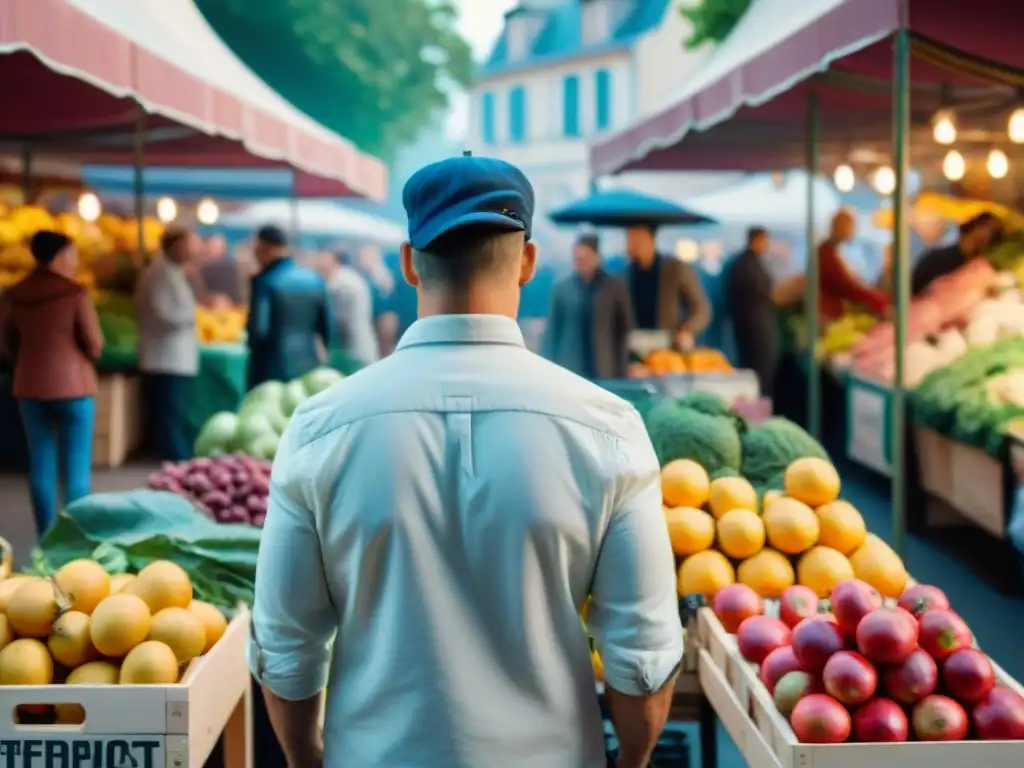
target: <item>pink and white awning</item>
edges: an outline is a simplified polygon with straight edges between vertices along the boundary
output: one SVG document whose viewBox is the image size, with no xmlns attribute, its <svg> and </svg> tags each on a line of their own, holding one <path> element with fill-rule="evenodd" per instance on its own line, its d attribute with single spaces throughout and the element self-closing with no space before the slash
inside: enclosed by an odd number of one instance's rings
<svg viewBox="0 0 1024 768">
<path fill-rule="evenodd" d="M 307 117 L 265 84 L 219 39 L 191 0 L 5 0 L 0 6 L 0 103 L 7 105 L 0 119 L 0 142 L 10 148 L 28 144 L 41 151 L 72 156 L 84 163 L 130 163 L 134 156 L 133 134 L 140 104 L 146 115 L 145 159 L 148 164 L 220 167 L 289 166 L 296 170 L 296 192 L 303 197 L 355 195 L 381 201 L 387 194 L 387 170 L 383 163 Z"/>
<path fill-rule="evenodd" d="M 891 35 L 904 25 L 927 40 L 1024 71 L 1024 46 L 1020 43 L 1024 20 L 1024 2 L 973 0 L 968 7 L 960 0 L 753 0 L 747 14 L 701 69 L 688 78 L 664 109 L 591 147 L 591 172 L 598 176 L 629 170 L 773 170 L 804 165 L 807 99 L 813 76 L 828 70 L 830 75 L 813 83 L 819 102 L 821 130 L 837 158 L 860 144 L 888 144 L 891 133 L 891 94 L 886 86 L 892 74 Z M 914 61 L 912 75 L 915 86 L 930 87 L 930 92 L 914 93 L 915 117 L 925 121 L 935 107 L 940 85 L 980 87 L 982 82 L 921 61 Z M 907 19 L 901 17 L 904 6 L 910 7 Z"/>
</svg>

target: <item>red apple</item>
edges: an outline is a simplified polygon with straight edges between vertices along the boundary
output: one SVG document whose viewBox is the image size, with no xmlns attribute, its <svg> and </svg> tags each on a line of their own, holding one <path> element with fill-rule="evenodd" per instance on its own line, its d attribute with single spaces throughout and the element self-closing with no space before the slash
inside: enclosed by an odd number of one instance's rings
<svg viewBox="0 0 1024 768">
<path fill-rule="evenodd" d="M 821 670 L 832 655 L 844 649 L 844 638 L 839 626 L 833 621 L 817 615 L 800 622 L 792 631 L 792 647 L 797 660 L 805 671 L 816 672 Z"/>
<path fill-rule="evenodd" d="M 837 700 L 848 706 L 857 706 L 871 699 L 875 694 L 878 683 L 878 676 L 874 667 L 859 653 L 848 651 L 839 651 L 829 658 L 823 670 L 822 675 L 825 691 Z"/>
<path fill-rule="evenodd" d="M 980 701 L 988 696 L 995 686 L 995 674 L 991 662 L 985 653 L 973 648 L 963 648 L 952 653 L 945 661 L 942 668 L 942 680 L 947 691 L 958 701 L 965 704 L 972 704 Z"/>
<path fill-rule="evenodd" d="M 763 613 L 763 603 L 759 595 L 749 586 L 742 584 L 734 584 L 723 587 L 715 594 L 712 606 L 714 612 L 729 634 L 735 634 L 739 627 L 746 619 Z"/>
<path fill-rule="evenodd" d="M 939 674 L 937 665 L 933 658 L 923 649 L 917 648 L 902 663 L 887 667 L 883 673 L 884 687 L 892 698 L 904 704 L 912 704 L 934 693 L 938 685 Z"/>
<path fill-rule="evenodd" d="M 850 715 L 842 704 L 826 694 L 809 694 L 798 701 L 791 715 L 791 724 L 798 741 L 805 743 L 833 744 L 845 742 L 850 736 L 852 725 Z"/>
<path fill-rule="evenodd" d="M 784 675 L 776 684 L 773 696 L 774 703 L 779 712 L 788 718 L 796 705 L 804 696 L 820 691 L 816 680 L 806 672 L 800 671 L 793 671 Z"/>
<path fill-rule="evenodd" d="M 869 614 L 862 619 L 856 632 L 857 649 L 868 659 L 874 663 L 895 664 L 902 663 L 918 645 L 918 626 L 912 615 L 902 609 L 883 607 Z"/>
<path fill-rule="evenodd" d="M 983 700 L 974 707 L 972 714 L 972 720 L 977 737 L 982 740 L 1024 740 L 1024 698 L 1006 687 L 997 687 Z"/>
<path fill-rule="evenodd" d="M 938 661 L 943 661 L 955 651 L 973 646 L 973 636 L 968 626 L 959 615 L 948 609 L 935 608 L 925 611 L 919 619 L 919 644 Z"/>
<path fill-rule="evenodd" d="M 737 644 L 741 654 L 748 660 L 760 665 L 768 655 L 775 649 L 790 643 L 791 631 L 782 621 L 771 617 L 761 615 L 748 618 L 739 627 L 736 633 Z"/>
<path fill-rule="evenodd" d="M 773 693 L 777 682 L 786 674 L 792 671 L 800 670 L 801 666 L 797 660 L 790 645 L 785 645 L 777 648 L 770 652 L 761 665 L 761 678 L 769 693 Z"/>
<path fill-rule="evenodd" d="M 838 621 L 839 625 L 847 634 L 854 635 L 860 622 L 865 616 L 883 606 L 883 598 L 875 588 L 863 581 L 855 579 L 841 582 L 834 587 L 830 597 L 832 610 Z"/>
<path fill-rule="evenodd" d="M 957 741 L 964 740 L 968 732 L 969 724 L 967 714 L 961 705 L 949 697 L 938 695 L 932 695 L 923 699 L 913 707 L 911 719 L 914 734 L 920 741 Z"/>
<path fill-rule="evenodd" d="M 854 713 L 852 720 L 854 739 L 860 743 L 907 742 L 909 735 L 909 726 L 907 717 L 903 710 L 896 702 L 886 698 L 876 698 L 867 702 Z"/>
<path fill-rule="evenodd" d="M 935 586 L 919 584 L 915 584 L 907 588 L 899 599 L 898 606 L 909 612 L 918 618 L 926 611 L 932 609 L 950 609 L 950 604 L 944 592 Z"/>
<path fill-rule="evenodd" d="M 813 616 L 817 613 L 819 605 L 819 599 L 814 590 L 802 585 L 794 585 L 787 588 L 780 597 L 780 617 L 782 621 L 792 628 L 805 618 Z"/>
</svg>

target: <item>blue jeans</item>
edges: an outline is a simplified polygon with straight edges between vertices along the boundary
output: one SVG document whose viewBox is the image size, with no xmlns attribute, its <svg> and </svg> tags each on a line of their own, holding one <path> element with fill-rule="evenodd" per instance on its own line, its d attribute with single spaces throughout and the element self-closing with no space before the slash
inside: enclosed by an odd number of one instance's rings
<svg viewBox="0 0 1024 768">
<path fill-rule="evenodd" d="M 19 405 L 28 445 L 30 495 L 38 533 L 40 537 L 55 521 L 58 505 L 58 484 L 63 486 L 65 505 L 89 494 L 91 489 L 92 450 L 95 414 L 95 400 L 92 396 L 80 398 L 51 400 L 21 399 Z M 58 458 L 62 475 L 58 481 Z"/>
</svg>

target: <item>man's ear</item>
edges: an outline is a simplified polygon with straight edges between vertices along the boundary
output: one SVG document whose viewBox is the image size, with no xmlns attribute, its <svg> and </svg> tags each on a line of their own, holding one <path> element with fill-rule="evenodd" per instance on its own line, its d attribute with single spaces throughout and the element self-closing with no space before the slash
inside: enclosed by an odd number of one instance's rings
<svg viewBox="0 0 1024 768">
<path fill-rule="evenodd" d="M 522 286 L 530 282 L 535 275 L 537 262 L 538 250 L 536 243 L 529 241 L 524 243 L 523 256 L 521 263 L 519 279 L 519 285 Z"/>
<path fill-rule="evenodd" d="M 418 274 L 415 269 L 413 258 L 413 248 L 409 242 L 403 242 L 400 248 L 400 266 L 403 278 L 411 287 L 419 287 L 421 282 Z"/>
</svg>

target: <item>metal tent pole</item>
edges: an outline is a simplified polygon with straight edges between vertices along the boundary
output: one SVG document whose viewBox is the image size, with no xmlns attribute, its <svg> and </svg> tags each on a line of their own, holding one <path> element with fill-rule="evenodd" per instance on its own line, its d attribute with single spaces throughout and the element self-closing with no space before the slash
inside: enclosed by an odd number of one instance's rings
<svg viewBox="0 0 1024 768">
<path fill-rule="evenodd" d="M 908 213 L 909 209 L 907 187 L 910 171 L 910 36 L 906 21 L 906 7 L 904 4 L 904 23 L 895 35 L 894 47 L 893 98 L 893 165 L 896 182 L 893 199 L 893 251 L 895 306 L 895 377 L 891 401 L 891 434 L 890 438 L 892 481 L 892 537 L 894 548 L 902 556 L 905 548 L 906 530 L 906 405 L 904 384 L 905 364 L 904 355 L 907 343 L 907 313 L 910 300 L 910 282 Z"/>
<path fill-rule="evenodd" d="M 33 154 L 31 146 L 27 144 L 22 148 L 21 161 L 21 182 L 22 202 L 25 206 L 34 203 L 33 196 Z"/>
<path fill-rule="evenodd" d="M 805 320 L 807 333 L 808 381 L 807 423 L 810 434 L 816 439 L 821 440 L 821 380 L 816 349 L 819 336 L 820 291 L 819 262 L 817 256 L 815 222 L 815 184 L 820 168 L 820 126 L 817 94 L 812 89 L 808 96 L 806 149 L 807 201 L 806 245 L 807 251 Z"/>
<path fill-rule="evenodd" d="M 146 117 L 144 112 L 140 112 L 136 122 L 134 134 L 134 161 L 133 165 L 134 177 L 134 204 L 137 227 L 137 253 L 134 261 L 139 265 L 145 264 L 146 244 L 144 228 L 145 211 L 144 154 Z"/>
</svg>

